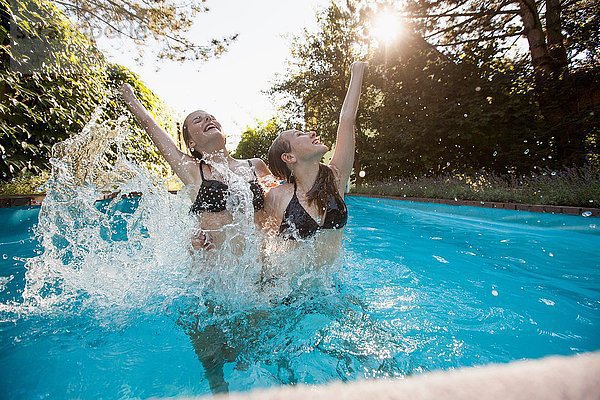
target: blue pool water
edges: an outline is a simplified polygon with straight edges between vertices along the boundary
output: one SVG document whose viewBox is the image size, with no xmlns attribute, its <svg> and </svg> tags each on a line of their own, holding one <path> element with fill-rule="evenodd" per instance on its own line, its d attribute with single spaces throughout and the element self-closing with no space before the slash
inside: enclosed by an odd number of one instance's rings
<svg viewBox="0 0 600 400">
<path fill-rule="evenodd" d="M 25 288 L 25 262 L 42 251 L 31 229 L 37 223 L 39 208 L 0 209 L 0 305 L 0 391 L 3 399 L 64 398 L 140 398 L 211 393 L 208 378 L 227 381 L 231 391 L 243 391 L 258 387 L 300 383 L 318 383 L 376 377 L 399 377 L 428 371 L 561 354 L 566 355 L 600 349 L 600 219 L 349 197 L 350 218 L 344 237 L 345 257 L 328 290 L 303 293 L 305 298 L 285 301 L 229 318 L 219 314 L 217 305 L 211 313 L 212 322 L 195 329 L 199 315 L 193 308 L 194 298 L 186 295 L 162 308 L 132 309 L 120 313 L 90 308 L 62 313 L 15 311 Z M 219 360 L 207 372 L 199 358 L 209 353 Z M 127 234 L 117 224 L 112 239 L 128 241 Z M 130 202 L 118 212 L 129 213 L 137 206 Z"/>
</svg>

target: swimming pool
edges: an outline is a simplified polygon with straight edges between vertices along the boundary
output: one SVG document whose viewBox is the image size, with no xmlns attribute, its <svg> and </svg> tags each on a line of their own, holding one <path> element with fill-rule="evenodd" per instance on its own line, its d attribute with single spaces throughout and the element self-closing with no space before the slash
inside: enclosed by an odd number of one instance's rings
<svg viewBox="0 0 600 400">
<path fill-rule="evenodd" d="M 194 330 L 194 312 L 188 312 L 193 297 L 185 296 L 160 308 L 133 308 L 117 313 L 89 308 L 83 312 L 18 314 L 8 307 L 2 307 L 0 330 L 0 389 L 6 399 L 37 398 L 140 398 L 211 393 L 209 383 L 197 353 L 227 341 L 218 367 L 231 390 L 238 391 L 283 384 L 314 383 L 375 377 L 397 377 L 429 371 L 557 354 L 571 354 L 600 349 L 600 234 L 597 219 L 590 218 L 348 197 L 350 216 L 344 239 L 345 257 L 327 290 L 305 293 L 305 298 L 273 304 L 257 313 L 247 312 L 243 317 L 225 318 L 214 310 L 215 319 L 201 332 Z M 24 284 L 24 262 L 40 251 L 30 229 L 37 221 L 39 209 L 33 208 L 0 209 L 3 226 L 0 235 L 0 299 L 3 305 L 19 300 Z M 127 234 L 115 227 L 113 240 L 128 241 Z M 137 205 L 130 201 L 118 212 L 131 214 Z"/>
</svg>

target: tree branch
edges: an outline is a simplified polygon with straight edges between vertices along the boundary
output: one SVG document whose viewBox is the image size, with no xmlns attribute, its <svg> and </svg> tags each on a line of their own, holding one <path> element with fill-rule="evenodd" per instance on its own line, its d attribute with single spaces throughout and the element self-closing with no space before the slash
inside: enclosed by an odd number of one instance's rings
<svg viewBox="0 0 600 400">
<path fill-rule="evenodd" d="M 431 14 L 409 14 L 403 15 L 403 17 L 411 19 L 436 18 L 445 18 L 464 17 L 469 16 L 476 17 L 480 17 L 488 15 L 509 14 L 518 14 L 520 10 L 491 10 L 487 11 L 477 12 L 453 13 Z"/>
<path fill-rule="evenodd" d="M 522 31 L 517 33 L 511 34 L 498 35 L 480 38 L 474 39 L 470 39 L 449 43 L 436 45 L 436 46 L 441 47 L 445 47 L 452 46 L 469 43 L 476 42 L 480 42 L 497 39 L 503 39 L 511 37 L 519 36 L 524 34 L 524 31 Z"/>
<path fill-rule="evenodd" d="M 135 40 L 138 38 L 133 37 L 125 32 L 119 29 L 101 17 L 94 13 L 86 9 L 81 8 L 72 4 L 63 2 L 59 0 L 54 0 L 54 2 L 63 6 L 77 10 L 90 15 L 95 18 L 99 20 L 111 28 L 123 35 L 133 40 Z"/>
</svg>

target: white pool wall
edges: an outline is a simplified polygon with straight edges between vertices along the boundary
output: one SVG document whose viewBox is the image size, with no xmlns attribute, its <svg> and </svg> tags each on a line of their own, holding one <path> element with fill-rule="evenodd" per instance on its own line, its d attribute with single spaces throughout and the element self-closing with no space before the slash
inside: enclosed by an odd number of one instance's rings
<svg viewBox="0 0 600 400">
<path fill-rule="evenodd" d="M 284 386 L 267 389 L 259 389 L 248 392 L 206 397 L 187 397 L 187 399 L 273 400 L 278 399 L 295 400 L 304 399 L 327 400 L 365 400 L 370 399 L 401 400 L 451 400 L 455 399 L 468 400 L 494 399 L 513 400 L 532 400 L 536 399 L 549 400 L 600 400 L 600 351 L 571 356 L 554 356 L 536 360 L 530 360 L 445 371 L 432 372 L 400 379 L 360 381 L 345 383 L 338 382 L 320 386 L 301 385 L 293 386 Z"/>
</svg>

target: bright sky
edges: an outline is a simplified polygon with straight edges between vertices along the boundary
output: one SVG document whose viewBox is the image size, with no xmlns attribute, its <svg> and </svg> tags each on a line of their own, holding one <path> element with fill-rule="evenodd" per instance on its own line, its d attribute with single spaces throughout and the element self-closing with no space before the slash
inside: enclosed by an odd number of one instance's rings
<svg viewBox="0 0 600 400">
<path fill-rule="evenodd" d="M 275 115 L 275 107 L 262 92 L 268 90 L 278 73 L 283 73 L 290 54 L 289 46 L 292 35 L 300 34 L 305 27 L 311 30 L 316 28 L 316 13 L 327 6 L 330 0 L 208 0 L 206 4 L 211 12 L 198 15 L 197 21 L 189 32 L 189 37 L 197 39 L 198 43 L 205 43 L 207 39 L 239 33 L 238 39 L 230 46 L 229 51 L 218 59 L 212 59 L 205 63 L 187 62 L 183 64 L 166 61 L 161 62 L 148 54 L 141 66 L 136 63 L 130 49 L 118 50 L 106 44 L 101 38 L 97 43 L 111 61 L 125 66 L 138 73 L 147 86 L 175 109 L 181 119 L 191 111 L 202 109 L 212 113 L 221 123 L 228 138 L 228 148 L 235 149 L 241 132 L 248 125 L 253 126 L 256 120 L 265 120 Z"/>
</svg>

